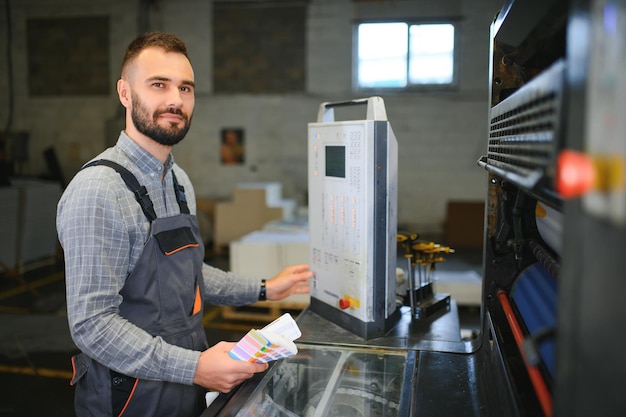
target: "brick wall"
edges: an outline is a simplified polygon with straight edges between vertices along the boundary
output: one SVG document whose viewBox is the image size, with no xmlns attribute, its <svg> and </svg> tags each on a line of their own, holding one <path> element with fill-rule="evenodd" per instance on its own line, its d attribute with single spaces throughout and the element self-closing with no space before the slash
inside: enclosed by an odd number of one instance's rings
<svg viewBox="0 0 626 417">
<path fill-rule="evenodd" d="M 28 96 L 108 95 L 110 89 L 109 82 L 109 16 L 88 16 L 86 17 L 56 18 L 35 18 L 27 20 Z"/>
<path fill-rule="evenodd" d="M 175 32 L 187 41 L 195 73 L 197 89 L 196 111 L 189 135 L 175 150 L 175 159 L 188 170 L 200 197 L 227 197 L 239 181 L 283 181 L 283 195 L 304 203 L 307 190 L 306 159 L 307 123 L 315 120 L 319 103 L 359 97 L 352 90 L 352 25 L 355 19 L 398 16 L 417 17 L 453 16 L 460 19 L 462 38 L 460 86 L 457 92 L 384 95 L 388 116 L 399 142 L 399 220 L 424 232 L 442 230 L 448 201 L 484 200 L 486 174 L 475 162 L 486 150 L 489 27 L 503 0 L 405 0 L 362 2 L 331 0 L 246 2 L 242 4 L 295 5 L 294 22 L 303 27 L 293 31 L 295 42 L 304 42 L 301 57 L 273 55 L 266 75 L 258 66 L 253 72 L 269 80 L 282 64 L 304 66 L 304 73 L 291 79 L 281 75 L 285 85 L 259 88 L 258 93 L 237 91 L 217 72 L 226 59 L 215 62 L 221 52 L 213 49 L 214 35 L 218 46 L 223 43 L 213 29 L 218 11 L 208 0 L 179 0 L 175 2 L 156 2 L 150 13 L 151 28 Z M 137 33 L 137 4 L 121 0 L 22 0 L 11 4 L 12 42 L 15 94 L 13 129 L 30 132 L 30 157 L 26 169 L 35 176 L 45 168 L 41 152 L 50 145 L 55 146 L 66 177 L 71 177 L 81 164 L 114 140 L 118 126 L 123 126 L 115 86 L 124 49 Z M 28 94 L 27 22 L 32 19 L 75 18 L 88 16 L 109 16 L 109 89 L 106 95 L 68 95 L 33 97 Z M 221 129 L 230 126 L 243 127 L 246 133 L 246 163 L 241 166 L 221 166 L 218 153 Z M 3 58 L 0 63 L 0 129 L 4 128 L 7 117 L 7 68 Z M 6 56 L 6 16 L 0 11 L 0 56 Z M 266 56 L 278 50 L 265 35 L 270 45 Z M 281 16 L 274 12 L 266 18 L 278 20 Z M 235 31 L 241 20 L 231 24 Z M 220 1 L 234 5 L 242 2 Z"/>
<path fill-rule="evenodd" d="M 258 6 L 258 3 L 236 3 L 219 1 L 214 3 L 213 16 L 213 39 L 214 65 L 213 72 L 214 80 L 213 84 L 215 93 L 277 93 L 304 92 L 305 84 L 305 29 L 306 7 L 302 4 L 292 5 L 288 2 Z"/>
</svg>

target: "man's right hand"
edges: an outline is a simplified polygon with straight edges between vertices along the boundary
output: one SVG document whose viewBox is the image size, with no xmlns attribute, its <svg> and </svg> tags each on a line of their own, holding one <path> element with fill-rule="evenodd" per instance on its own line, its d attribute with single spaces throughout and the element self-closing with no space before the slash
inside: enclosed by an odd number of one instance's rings
<svg viewBox="0 0 626 417">
<path fill-rule="evenodd" d="M 205 351 L 201 352 L 194 379 L 194 383 L 210 390 L 228 393 L 235 387 L 251 377 L 254 373 L 263 372 L 268 369 L 268 364 L 260 364 L 237 360 L 231 358 L 228 353 L 236 344 L 235 342 L 220 342 Z"/>
</svg>

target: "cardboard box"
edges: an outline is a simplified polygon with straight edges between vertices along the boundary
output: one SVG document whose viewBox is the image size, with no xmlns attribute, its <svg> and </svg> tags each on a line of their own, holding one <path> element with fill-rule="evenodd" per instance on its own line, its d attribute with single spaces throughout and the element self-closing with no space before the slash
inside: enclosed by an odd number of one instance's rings
<svg viewBox="0 0 626 417">
<path fill-rule="evenodd" d="M 255 230 L 261 229 L 269 221 L 283 218 L 284 209 L 281 207 L 268 207 L 266 197 L 266 190 L 262 188 L 235 188 L 233 195 L 233 200 L 230 202 L 218 202 L 215 207 L 214 241 L 215 245 L 220 246 L 228 245 L 232 241 L 245 235 Z"/>
<path fill-rule="evenodd" d="M 484 222 L 484 201 L 477 202 L 449 201 L 447 207 L 447 211 L 445 227 L 445 244 L 455 248 L 483 248 Z"/>
<path fill-rule="evenodd" d="M 264 230 L 259 230 L 248 234 L 230 243 L 230 270 L 238 274 L 255 277 L 259 279 L 271 279 L 284 268 L 291 265 L 309 264 L 309 232 L 299 230 L 292 232 Z M 263 302 L 252 305 L 258 307 L 266 307 L 270 304 L 279 311 L 286 309 L 303 310 L 310 302 L 310 294 L 294 294 L 280 301 Z M 235 309 L 226 309 L 232 314 Z"/>
</svg>

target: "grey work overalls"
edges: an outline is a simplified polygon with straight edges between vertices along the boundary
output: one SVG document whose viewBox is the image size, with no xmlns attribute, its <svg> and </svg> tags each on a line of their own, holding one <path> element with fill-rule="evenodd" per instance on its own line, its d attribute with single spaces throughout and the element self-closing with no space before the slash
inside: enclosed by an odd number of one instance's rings
<svg viewBox="0 0 626 417">
<path fill-rule="evenodd" d="M 202 302 L 205 292 L 202 277 L 202 268 L 204 249 L 195 217 L 189 214 L 183 187 L 178 184 L 174 175 L 174 187 L 181 214 L 158 219 L 146 190 L 129 171 L 117 164 L 107 160 L 99 160 L 84 166 L 105 165 L 117 170 L 135 196 L 146 216 L 151 222 L 150 233 L 138 262 L 128 277 L 120 293 L 124 297 L 120 307 L 120 315 L 152 335 L 162 337 L 165 342 L 201 352 L 208 347 L 205 333 L 202 324 Z M 72 358 L 74 370 L 72 384 L 76 386 L 75 405 L 77 416 L 170 417 L 198 417 L 206 407 L 204 400 L 205 390 L 200 387 L 159 381 L 142 380 L 114 372 L 82 353 Z"/>
</svg>

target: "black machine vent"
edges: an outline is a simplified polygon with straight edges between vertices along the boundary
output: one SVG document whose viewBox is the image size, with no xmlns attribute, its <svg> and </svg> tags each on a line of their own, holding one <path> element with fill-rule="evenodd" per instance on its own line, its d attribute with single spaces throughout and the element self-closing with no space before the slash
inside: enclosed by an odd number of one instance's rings
<svg viewBox="0 0 626 417">
<path fill-rule="evenodd" d="M 562 96 L 563 74 L 564 64 L 558 61 L 554 66 L 521 88 L 513 95 L 493 107 L 490 111 L 489 137 L 487 158 L 482 160 L 487 168 L 507 177 L 526 188 L 533 189 L 539 184 L 551 184 L 558 150 Z"/>
<path fill-rule="evenodd" d="M 512 170 L 518 169 L 522 171 L 538 169 L 544 170 L 548 169 L 552 161 L 552 155 L 554 136 L 554 132 L 556 128 L 556 94 L 549 93 L 543 96 L 538 97 L 513 109 L 491 119 L 489 138 L 488 156 L 491 161 Z"/>
</svg>

